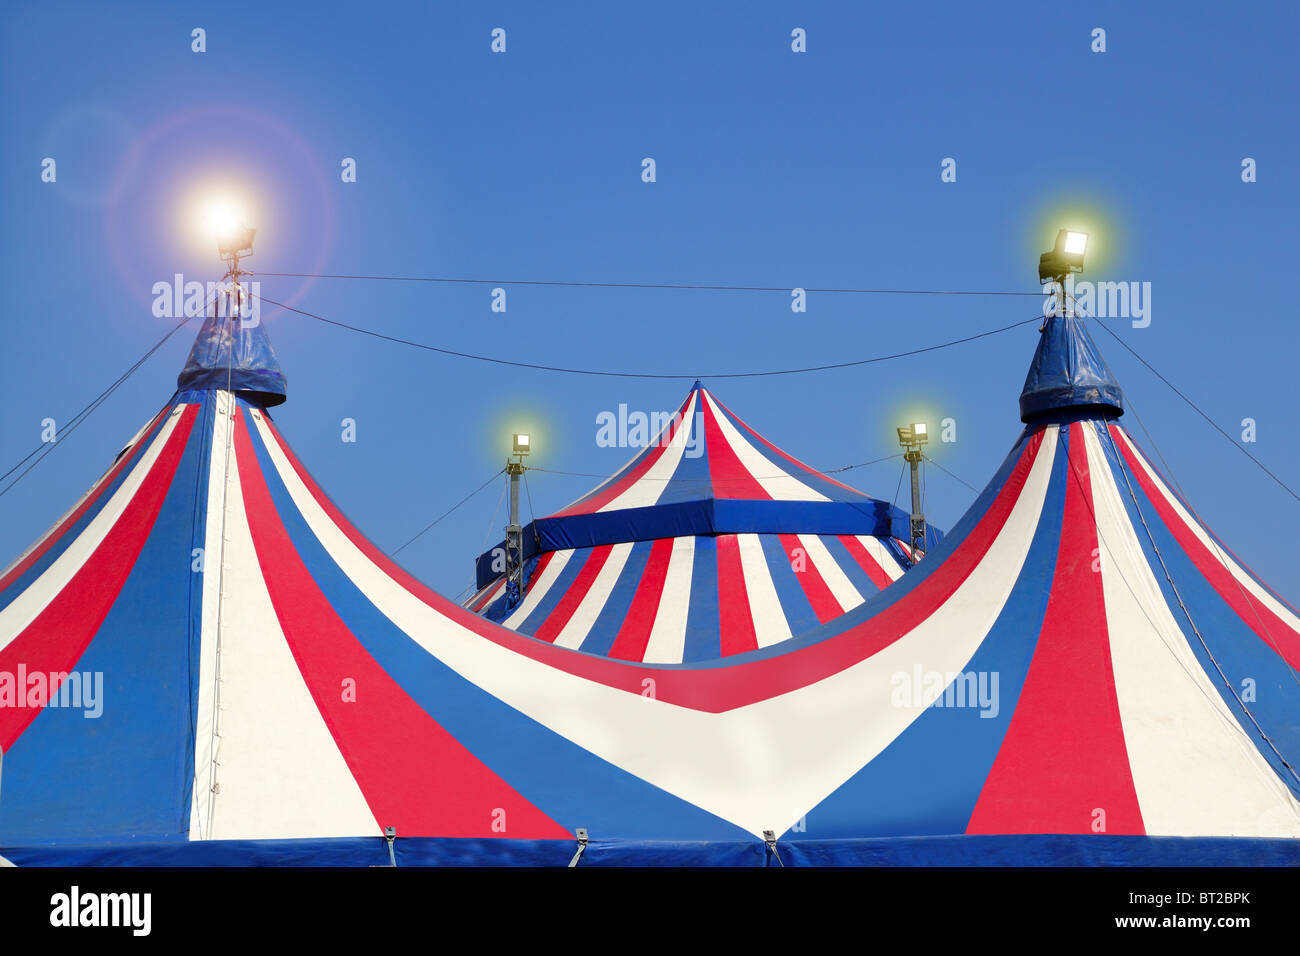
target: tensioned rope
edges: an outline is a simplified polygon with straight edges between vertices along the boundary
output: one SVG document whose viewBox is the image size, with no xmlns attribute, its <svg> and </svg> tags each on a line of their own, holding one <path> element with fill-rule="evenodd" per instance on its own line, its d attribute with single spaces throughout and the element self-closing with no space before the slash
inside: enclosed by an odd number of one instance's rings
<svg viewBox="0 0 1300 956">
<path fill-rule="evenodd" d="M 924 460 L 929 463 L 934 465 L 947 475 L 960 483 L 970 490 L 978 494 L 980 490 L 967 482 L 928 455 L 924 455 Z"/>
<path fill-rule="evenodd" d="M 718 379 L 732 379 L 799 374 L 863 366 L 940 350 L 1002 333 L 1041 320 L 1041 312 L 1031 318 L 976 334 L 902 352 L 845 362 L 797 368 L 743 372 L 699 373 L 668 373 L 634 372 L 582 369 L 525 362 L 453 350 L 386 334 L 329 318 L 281 303 L 262 295 L 262 301 L 302 316 L 344 329 L 397 344 L 445 355 L 493 364 L 551 372 L 589 376 L 661 380 Z"/>
<path fill-rule="evenodd" d="M 339 279 L 425 283 L 565 287 L 757 292 L 791 292 L 795 287 L 772 287 L 708 284 L 525 280 L 449 277 L 260 272 L 251 274 L 270 277 Z M 912 295 L 977 296 L 1043 296 L 1042 291 L 989 291 L 914 289 L 801 287 L 807 293 Z"/>
<path fill-rule="evenodd" d="M 193 318 L 200 317 L 206 312 L 206 301 L 201 312 L 184 318 L 152 346 L 109 386 L 72 417 L 62 429 L 62 437 L 70 435 L 149 359 L 160 348 L 178 331 Z M 37 458 L 0 491 L 0 498 L 10 490 L 53 451 L 60 441 L 44 442 L 0 476 L 1 482 L 32 459 Z"/>
<path fill-rule="evenodd" d="M 1296 500 L 1300 501 L 1300 495 L 1290 487 L 1230 435 L 1193 401 L 1173 384 L 1112 330 L 1097 318 L 1093 320 L 1163 383 L 1237 449 L 1244 454 L 1259 468 Z"/>
<path fill-rule="evenodd" d="M 819 471 L 821 475 L 838 474 L 901 457 L 901 452 L 860 463 Z M 594 473 L 586 473 L 556 470 L 530 465 L 527 470 L 561 476 L 606 480 L 611 476 Z M 645 481 L 679 482 L 684 483 L 696 482 L 708 484 L 712 482 L 712 478 L 707 476 L 698 478 L 668 476 L 662 477 L 643 475 L 637 479 L 638 482 Z M 784 472 L 765 476 L 761 475 L 752 476 L 757 480 L 787 478 L 789 474 Z"/>
<path fill-rule="evenodd" d="M 487 487 L 499 476 L 505 472 L 504 467 L 492 475 L 488 480 L 467 495 L 396 549 L 389 553 L 389 557 L 394 557 L 403 550 Z"/>
</svg>

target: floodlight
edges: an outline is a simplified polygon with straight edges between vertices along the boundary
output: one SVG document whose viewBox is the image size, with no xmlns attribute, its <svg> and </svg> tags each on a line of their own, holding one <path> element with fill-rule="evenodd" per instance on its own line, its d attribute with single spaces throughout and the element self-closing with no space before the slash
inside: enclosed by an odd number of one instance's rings
<svg viewBox="0 0 1300 956">
<path fill-rule="evenodd" d="M 527 434 L 515 434 L 513 437 L 513 443 L 514 453 L 518 455 L 527 455 L 530 451 L 530 436 Z"/>
<path fill-rule="evenodd" d="M 238 256 L 251 251 L 256 229 L 246 226 L 244 213 L 238 204 L 229 199 L 220 199 L 211 203 L 205 211 L 206 227 L 209 234 L 217 241 L 219 253 L 223 258 Z"/>
<path fill-rule="evenodd" d="M 1062 280 L 1067 274 L 1083 272 L 1084 254 L 1088 241 L 1088 234 L 1061 228 L 1058 233 L 1053 249 L 1040 255 L 1039 272 L 1040 284 Z"/>
<path fill-rule="evenodd" d="M 243 254 L 251 251 L 256 230 L 250 227 L 245 227 L 240 229 L 228 238 L 220 239 L 218 243 L 219 254 L 223 257 Z"/>
<path fill-rule="evenodd" d="M 915 448 L 928 442 L 928 429 L 927 424 L 922 422 L 896 428 L 900 445 L 906 448 Z"/>
</svg>

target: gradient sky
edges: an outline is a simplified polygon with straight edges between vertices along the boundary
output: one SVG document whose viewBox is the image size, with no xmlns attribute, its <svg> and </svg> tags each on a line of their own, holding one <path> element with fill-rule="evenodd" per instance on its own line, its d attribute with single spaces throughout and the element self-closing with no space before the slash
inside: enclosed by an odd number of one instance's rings
<svg viewBox="0 0 1300 956">
<path fill-rule="evenodd" d="M 190 227 L 195 197 L 221 183 L 248 196 L 259 232 L 252 270 L 611 282 L 1035 291 L 1037 256 L 1066 224 L 1094 232 L 1087 278 L 1151 282 L 1151 326 L 1110 325 L 1235 437 L 1247 416 L 1258 422 L 1253 452 L 1289 484 L 1300 485 L 1292 296 L 1298 221 L 1295 4 L 702 4 L 6 3 L 1 14 L 0 257 L 8 306 L 0 363 L 0 472 L 40 444 L 42 418 L 65 421 L 132 364 L 171 324 L 151 315 L 152 285 L 175 274 L 215 280 L 221 265 Z M 958 441 L 930 449 L 954 474 L 982 487 L 1018 436 L 1018 395 L 1037 340 L 1034 325 L 922 357 L 815 375 L 727 380 L 709 374 L 838 362 L 921 347 L 1031 318 L 1042 306 L 1038 298 L 810 294 L 806 315 L 791 314 L 789 293 L 507 286 L 508 312 L 493 314 L 487 286 L 264 278 L 263 294 L 330 318 L 450 348 L 559 366 L 684 374 L 679 382 L 598 378 L 515 370 L 407 349 L 268 308 L 263 315 L 289 381 L 289 402 L 274 412 L 283 434 L 344 511 L 386 551 L 396 547 L 500 468 L 511 427 L 521 423 L 538 434 L 534 465 L 608 475 L 633 452 L 596 447 L 596 417 L 601 411 L 675 409 L 697 374 L 740 416 L 795 456 L 827 470 L 895 453 L 893 426 L 916 417 L 956 419 Z M 1180 485 L 1210 526 L 1289 601 L 1300 600 L 1294 537 L 1300 506 L 1101 331 L 1093 333 Z M 0 565 L 17 555 L 84 492 L 125 442 L 170 395 L 194 335 L 178 334 L 0 502 Z M 401 554 L 404 565 L 453 596 L 471 582 L 474 556 L 501 533 L 500 480 Z M 931 468 L 926 503 L 933 522 L 951 527 L 975 494 Z M 595 481 L 533 472 L 528 485 L 538 513 L 551 513 Z M 893 460 L 847 473 L 850 484 L 892 500 L 902 464 Z M 489 51 L 492 28 L 507 30 L 507 53 Z M 1242 158 L 1258 161 L 1258 183 L 1241 182 Z M 191 53 L 192 28 L 207 29 L 207 53 Z M 808 53 L 790 51 L 792 28 L 806 29 Z M 1107 53 L 1090 52 L 1092 28 L 1106 29 Z M 357 183 L 340 181 L 342 158 L 357 160 Z M 642 158 L 656 159 L 658 182 L 641 182 Z M 341 442 L 341 419 L 356 419 L 357 443 Z M 957 160 L 957 182 L 939 181 L 944 157 Z M 40 180 L 45 156 L 57 159 L 57 183 Z M 1123 420 L 1148 452 L 1151 442 L 1131 414 Z"/>
</svg>

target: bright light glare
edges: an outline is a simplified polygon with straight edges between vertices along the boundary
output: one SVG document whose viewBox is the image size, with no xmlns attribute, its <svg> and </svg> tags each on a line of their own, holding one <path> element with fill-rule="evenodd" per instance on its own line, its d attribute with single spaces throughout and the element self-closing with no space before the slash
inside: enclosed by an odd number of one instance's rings
<svg viewBox="0 0 1300 956">
<path fill-rule="evenodd" d="M 1067 254 L 1084 254 L 1088 239 L 1088 234 L 1080 232 L 1067 232 L 1064 250 Z"/>
<path fill-rule="evenodd" d="M 927 434 L 927 427 L 926 423 L 914 423 L 912 427 L 914 435 L 923 436 Z"/>
<path fill-rule="evenodd" d="M 211 237 L 227 240 L 235 238 L 245 226 L 245 216 L 239 204 L 230 199 L 215 199 L 209 203 L 204 213 L 205 227 Z"/>
</svg>

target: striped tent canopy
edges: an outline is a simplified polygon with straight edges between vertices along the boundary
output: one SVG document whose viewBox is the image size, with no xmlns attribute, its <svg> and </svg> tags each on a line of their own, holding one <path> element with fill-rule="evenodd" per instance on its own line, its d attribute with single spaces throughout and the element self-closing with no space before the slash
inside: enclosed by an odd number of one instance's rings
<svg viewBox="0 0 1300 956">
<path fill-rule="evenodd" d="M 661 429 L 618 473 L 557 513 L 525 526 L 524 590 L 518 598 L 507 594 L 502 542 L 477 559 L 478 589 L 465 606 L 505 626 L 556 645 L 626 660 L 667 663 L 716 659 L 774 645 L 848 611 L 896 579 L 912 564 L 906 543 L 908 515 L 798 461 L 757 433 L 697 381 L 677 411 L 664 415 Z M 930 541 L 938 542 L 941 532 L 930 528 Z"/>
<path fill-rule="evenodd" d="M 597 656 L 506 629 L 437 595 L 394 564 L 347 520 L 297 459 L 265 410 L 284 385 L 267 347 L 225 351 L 225 377 L 195 375 L 140 432 L 86 496 L 0 577 L 0 854 L 19 864 L 44 863 L 621 863 L 1118 863 L 1272 863 L 1300 861 L 1300 618 L 1218 542 L 1119 424 L 1123 398 L 1078 320 L 1057 317 L 1047 321 L 1021 402 L 1025 427 L 1004 463 L 961 522 L 902 578 L 856 607 L 788 640 L 714 660 L 665 664 Z"/>
</svg>

